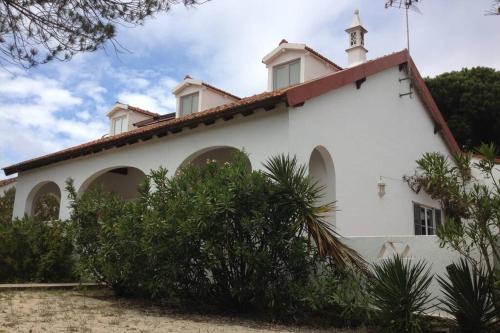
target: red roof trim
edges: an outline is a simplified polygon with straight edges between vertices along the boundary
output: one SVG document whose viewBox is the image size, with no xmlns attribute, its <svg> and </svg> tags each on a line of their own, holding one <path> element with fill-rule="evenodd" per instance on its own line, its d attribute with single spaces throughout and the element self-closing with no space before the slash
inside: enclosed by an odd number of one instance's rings
<svg viewBox="0 0 500 333">
<path fill-rule="evenodd" d="M 407 51 L 407 49 L 396 53 L 369 61 L 357 66 L 346 69 L 321 78 L 292 87 L 287 93 L 288 104 L 292 106 L 299 105 L 310 99 L 321 95 L 330 91 L 352 83 L 392 67 L 403 64 L 408 63 L 411 69 L 412 81 L 415 89 L 421 98 L 432 119 L 438 126 L 439 131 L 451 153 L 455 154 L 461 151 L 447 124 L 434 101 L 429 91 Z"/>
<path fill-rule="evenodd" d="M 54 153 L 9 166 L 3 169 L 6 175 L 35 168 L 64 160 L 97 152 L 107 149 L 135 143 L 142 139 L 147 139 L 155 135 L 166 135 L 169 131 L 174 133 L 187 126 L 191 126 L 224 117 L 230 120 L 231 115 L 246 112 L 262 107 L 272 106 L 284 100 L 291 106 L 297 106 L 312 98 L 319 96 L 330 91 L 365 78 L 389 68 L 403 64 L 409 64 L 415 89 L 421 98 L 428 112 L 436 124 L 439 131 L 445 142 L 452 153 L 459 153 L 460 149 L 432 97 L 423 80 L 406 50 L 373 60 L 357 66 L 339 71 L 324 77 L 294 86 L 245 98 L 238 101 L 201 112 L 180 118 L 171 119 L 146 126 L 122 134 L 93 141 Z"/>
</svg>

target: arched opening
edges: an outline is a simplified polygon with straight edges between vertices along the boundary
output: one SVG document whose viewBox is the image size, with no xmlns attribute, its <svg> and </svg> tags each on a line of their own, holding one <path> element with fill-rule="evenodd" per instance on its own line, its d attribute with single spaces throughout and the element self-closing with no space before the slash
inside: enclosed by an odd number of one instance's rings
<svg viewBox="0 0 500 333">
<path fill-rule="evenodd" d="M 236 148 L 227 146 L 220 146 L 216 147 L 212 147 L 203 149 L 191 155 L 183 161 L 177 171 L 189 165 L 203 165 L 210 161 L 215 161 L 218 165 L 222 165 L 227 162 L 232 162 L 234 154 L 240 150 Z M 251 161 L 246 156 L 246 167 L 248 171 L 252 170 Z"/>
<path fill-rule="evenodd" d="M 129 201 L 137 198 L 139 194 L 138 189 L 139 185 L 143 182 L 146 176 L 144 172 L 134 167 L 116 167 L 108 169 L 99 172 L 90 177 L 82 184 L 78 192 L 79 195 L 98 186 L 102 186 L 105 191 L 117 194 L 125 200 Z"/>
<path fill-rule="evenodd" d="M 61 191 L 58 185 L 54 182 L 50 181 L 46 181 L 41 183 L 34 187 L 28 196 L 25 212 L 30 216 L 38 218 L 43 221 L 48 221 L 58 219 L 59 217 L 61 198 Z"/>
<path fill-rule="evenodd" d="M 319 186 L 324 186 L 323 195 L 319 204 L 323 204 L 336 201 L 336 194 L 335 171 L 333 161 L 328 151 L 323 146 L 318 146 L 312 151 L 309 162 L 309 174 L 312 179 L 318 182 Z M 328 221 L 335 225 L 336 219 L 336 212 L 334 211 L 328 219 Z"/>
</svg>

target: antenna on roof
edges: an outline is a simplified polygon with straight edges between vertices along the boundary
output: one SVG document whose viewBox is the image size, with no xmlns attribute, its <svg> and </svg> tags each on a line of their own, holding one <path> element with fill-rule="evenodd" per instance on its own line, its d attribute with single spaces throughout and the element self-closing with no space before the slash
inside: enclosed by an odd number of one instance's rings
<svg viewBox="0 0 500 333">
<path fill-rule="evenodd" d="M 422 14 L 418 7 L 414 4 L 420 0 L 387 0 L 385 4 L 385 8 L 387 9 L 391 7 L 405 10 L 406 26 L 406 31 L 407 47 L 408 55 L 410 52 L 410 43 L 409 22 L 409 18 L 408 11 L 411 10 L 417 13 Z M 408 76 L 404 78 L 399 79 L 400 82 L 405 81 L 409 81 L 409 92 L 399 93 L 399 97 L 408 96 L 412 99 L 412 84 L 411 67 L 408 63 L 407 72 Z"/>
<path fill-rule="evenodd" d="M 409 20 L 408 11 L 411 10 L 417 13 L 422 14 L 422 13 L 416 5 L 415 4 L 420 0 L 387 0 L 385 4 L 386 9 L 391 7 L 401 9 L 405 9 L 406 23 L 407 47 L 408 53 L 410 50 L 410 43 L 409 24 Z"/>
</svg>

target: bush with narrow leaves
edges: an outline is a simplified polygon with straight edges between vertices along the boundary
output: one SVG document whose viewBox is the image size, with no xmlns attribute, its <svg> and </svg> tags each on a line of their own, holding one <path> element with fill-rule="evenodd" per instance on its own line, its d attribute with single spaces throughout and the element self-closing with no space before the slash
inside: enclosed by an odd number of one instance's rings
<svg viewBox="0 0 500 333">
<path fill-rule="evenodd" d="M 420 261 L 414 264 L 398 256 L 396 256 L 373 266 L 373 277 L 369 278 L 370 284 L 370 289 L 373 299 L 373 304 L 377 310 L 378 324 L 383 327 L 386 332 L 406 332 L 410 333 L 421 332 L 425 329 L 425 324 L 421 317 L 425 311 L 429 309 L 430 295 L 428 288 L 432 280 L 432 276 L 430 270 L 424 262 Z"/>
<path fill-rule="evenodd" d="M 493 332 L 495 327 L 500 329 L 498 315 L 495 310 L 493 293 L 491 281 L 492 277 L 487 274 L 486 270 L 482 269 L 476 269 L 470 266 L 466 260 L 462 259 L 459 263 L 455 263 L 449 266 L 446 278 L 438 277 L 438 281 L 442 288 L 444 296 L 441 300 L 443 305 L 442 309 L 451 315 L 455 318 L 460 331 L 465 333 L 482 332 Z"/>
</svg>

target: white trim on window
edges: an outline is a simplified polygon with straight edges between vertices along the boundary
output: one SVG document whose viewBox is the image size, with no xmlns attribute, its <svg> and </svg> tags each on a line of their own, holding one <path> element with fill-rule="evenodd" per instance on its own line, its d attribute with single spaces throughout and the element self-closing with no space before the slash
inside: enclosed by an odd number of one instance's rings
<svg viewBox="0 0 500 333">
<path fill-rule="evenodd" d="M 415 235 L 435 235 L 437 229 L 441 224 L 442 218 L 442 214 L 441 210 L 436 208 L 425 205 L 415 202 L 413 202 L 414 222 L 414 229 Z"/>
<path fill-rule="evenodd" d="M 125 115 L 126 116 L 122 116 L 114 118 L 113 117 L 112 124 L 112 131 L 113 135 L 115 135 L 123 133 L 127 131 L 128 129 L 128 125 L 127 116 Z"/>
<path fill-rule="evenodd" d="M 273 66 L 272 72 L 273 76 L 273 90 L 282 88 L 300 83 L 302 78 L 302 59 L 298 58 L 284 63 Z"/>
<path fill-rule="evenodd" d="M 199 111 L 200 95 L 199 91 L 194 93 L 188 94 L 180 97 L 179 106 L 180 110 L 179 114 L 182 116 L 188 115 Z"/>
</svg>

